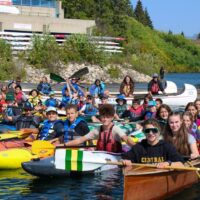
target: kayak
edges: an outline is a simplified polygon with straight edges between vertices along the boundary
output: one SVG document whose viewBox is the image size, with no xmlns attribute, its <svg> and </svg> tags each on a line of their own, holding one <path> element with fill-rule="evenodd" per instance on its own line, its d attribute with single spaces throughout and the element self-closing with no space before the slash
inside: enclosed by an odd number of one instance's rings
<svg viewBox="0 0 200 200">
<path fill-rule="evenodd" d="M 27 162 L 23 162 L 22 165 L 23 169 L 29 173 L 35 176 L 43 177 L 48 176 L 60 176 L 81 175 L 101 173 L 102 172 L 115 169 L 119 167 L 115 165 L 111 165 L 101 164 L 107 160 L 114 161 L 119 161 L 121 158 L 121 154 L 99 151 L 91 151 L 64 149 L 56 149 L 55 156 L 50 157 L 41 159 L 37 159 Z"/>
<path fill-rule="evenodd" d="M 0 141 L 3 141 L 13 139 L 22 139 L 27 137 L 33 132 L 27 131 L 28 132 L 16 131 L 10 131 L 6 133 L 1 133 L 0 136 Z"/>
<path fill-rule="evenodd" d="M 32 159 L 37 157 L 33 155 L 32 155 L 31 151 L 27 149 L 23 149 L 15 148 L 16 149 L 11 149 L 3 151 L 0 152 L 0 169 L 16 169 L 21 168 L 21 163 L 24 162 L 30 161 Z"/>
<path fill-rule="evenodd" d="M 133 200 L 131 199 L 137 200 L 144 199 L 142 200 L 159 199 L 165 199 L 170 196 L 198 182 L 198 177 L 196 173 L 199 173 L 195 171 L 185 170 L 173 170 L 152 168 L 146 167 L 141 167 L 135 166 L 131 169 L 124 170 L 124 200 Z M 192 166 L 199 167 L 200 165 L 200 161 L 196 160 L 191 162 Z"/>
</svg>

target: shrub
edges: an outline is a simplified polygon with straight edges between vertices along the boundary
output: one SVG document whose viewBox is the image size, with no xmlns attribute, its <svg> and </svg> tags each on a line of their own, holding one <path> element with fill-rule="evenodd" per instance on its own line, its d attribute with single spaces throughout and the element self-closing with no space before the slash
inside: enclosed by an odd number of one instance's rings
<svg viewBox="0 0 200 200">
<path fill-rule="evenodd" d="M 29 63 L 33 65 L 37 68 L 46 68 L 50 71 L 55 71 L 58 66 L 59 66 L 61 54 L 60 53 L 60 49 L 54 37 L 53 37 L 49 35 L 43 35 L 43 37 L 35 35 L 34 35 L 32 39 L 32 49 L 29 54 L 28 57 L 28 59 Z"/>
</svg>

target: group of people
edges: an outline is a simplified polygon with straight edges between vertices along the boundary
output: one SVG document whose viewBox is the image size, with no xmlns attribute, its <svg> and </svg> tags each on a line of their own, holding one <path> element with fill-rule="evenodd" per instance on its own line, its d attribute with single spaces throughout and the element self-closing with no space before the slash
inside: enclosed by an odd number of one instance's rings
<svg viewBox="0 0 200 200">
<path fill-rule="evenodd" d="M 28 129 L 33 132 L 28 138 L 28 140 L 38 139 L 43 140 L 48 140 L 57 146 L 77 146 L 96 139 L 97 143 L 96 149 L 109 152 L 122 153 L 122 145 L 122 140 L 130 147 L 130 151 L 124 152 L 122 155 L 124 165 L 129 165 L 133 162 L 148 163 L 158 163 L 158 167 L 164 167 L 168 165 L 183 165 L 184 161 L 183 156 L 187 156 L 193 159 L 199 157 L 198 144 L 200 137 L 200 99 L 188 104 L 183 113 L 177 113 L 172 111 L 168 105 L 162 103 L 160 97 L 154 101 L 152 97 L 160 91 L 164 93 L 164 88 L 157 74 L 153 74 L 152 79 L 148 85 L 148 93 L 144 98 L 142 102 L 134 96 L 134 82 L 130 76 L 126 76 L 120 86 L 120 94 L 116 99 L 117 104 L 114 106 L 108 103 L 109 94 L 106 90 L 105 84 L 102 80 L 98 79 L 90 86 L 89 91 L 85 91 L 78 82 L 78 78 L 67 79 L 62 89 L 62 100 L 57 99 L 46 77 L 43 77 L 37 88 L 30 91 L 29 96 L 25 95 L 19 81 L 14 82 L 9 86 L 2 86 L 1 91 L 0 101 L 2 116 L 2 121 L 0 125 L 0 132 L 5 132 L 9 130 L 19 130 L 23 131 Z M 123 119 L 130 121 L 138 122 L 137 129 L 142 129 L 146 138 L 139 143 L 135 144 L 125 131 L 114 123 L 114 119 L 119 120 Z M 92 122 L 101 122 L 101 126 L 95 129 L 90 130 L 86 119 L 88 116 Z M 60 109 L 66 111 L 66 119 L 63 120 L 59 119 L 58 112 Z M 126 97 L 133 97 L 132 105 L 126 105 Z M 95 99 L 101 99 L 100 105 L 96 105 Z M 43 101 L 41 97 L 48 94 L 47 100 Z"/>
</svg>

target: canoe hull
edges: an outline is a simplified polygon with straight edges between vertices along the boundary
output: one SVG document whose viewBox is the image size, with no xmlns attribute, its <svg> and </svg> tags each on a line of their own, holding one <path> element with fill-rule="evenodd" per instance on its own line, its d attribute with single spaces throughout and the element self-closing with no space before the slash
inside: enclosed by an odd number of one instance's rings
<svg viewBox="0 0 200 200">
<path fill-rule="evenodd" d="M 150 174 L 134 176 L 129 175 L 124 177 L 124 200 L 133 200 L 131 199 L 137 200 L 144 199 L 142 200 L 159 199 L 163 199 L 173 195 L 174 194 L 184 189 L 185 188 L 190 186 L 198 182 L 198 178 L 195 172 L 193 171 L 171 171 L 169 172 L 162 172 L 155 174 L 154 173 Z"/>
</svg>

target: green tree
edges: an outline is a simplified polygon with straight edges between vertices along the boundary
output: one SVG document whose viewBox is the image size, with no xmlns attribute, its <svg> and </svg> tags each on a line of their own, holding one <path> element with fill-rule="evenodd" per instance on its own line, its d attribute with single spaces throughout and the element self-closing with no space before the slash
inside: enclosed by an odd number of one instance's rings
<svg viewBox="0 0 200 200">
<path fill-rule="evenodd" d="M 0 40 L 0 80 L 7 80 L 13 78 L 13 74 L 16 74 L 16 69 L 14 64 L 12 60 L 12 54 L 11 47 L 8 43 L 7 44 L 5 40 L 1 39 Z"/>
<path fill-rule="evenodd" d="M 28 62 L 38 68 L 45 68 L 52 72 L 54 72 L 59 65 L 60 57 L 60 49 L 54 37 L 50 35 L 43 35 L 42 37 L 40 36 L 35 35 L 34 37 L 33 35 L 32 42 L 33 46 L 28 56 Z"/>
<path fill-rule="evenodd" d="M 139 0 L 138 1 L 135 8 L 134 12 L 136 20 L 143 24 L 147 24 L 146 23 L 145 11 L 144 13 L 142 2 Z"/>
<path fill-rule="evenodd" d="M 152 30 L 153 28 L 153 24 L 149 14 L 146 8 L 145 11 L 145 24 L 143 24 L 151 28 Z"/>
<path fill-rule="evenodd" d="M 197 39 L 200 39 L 200 33 L 197 34 Z"/>
</svg>

